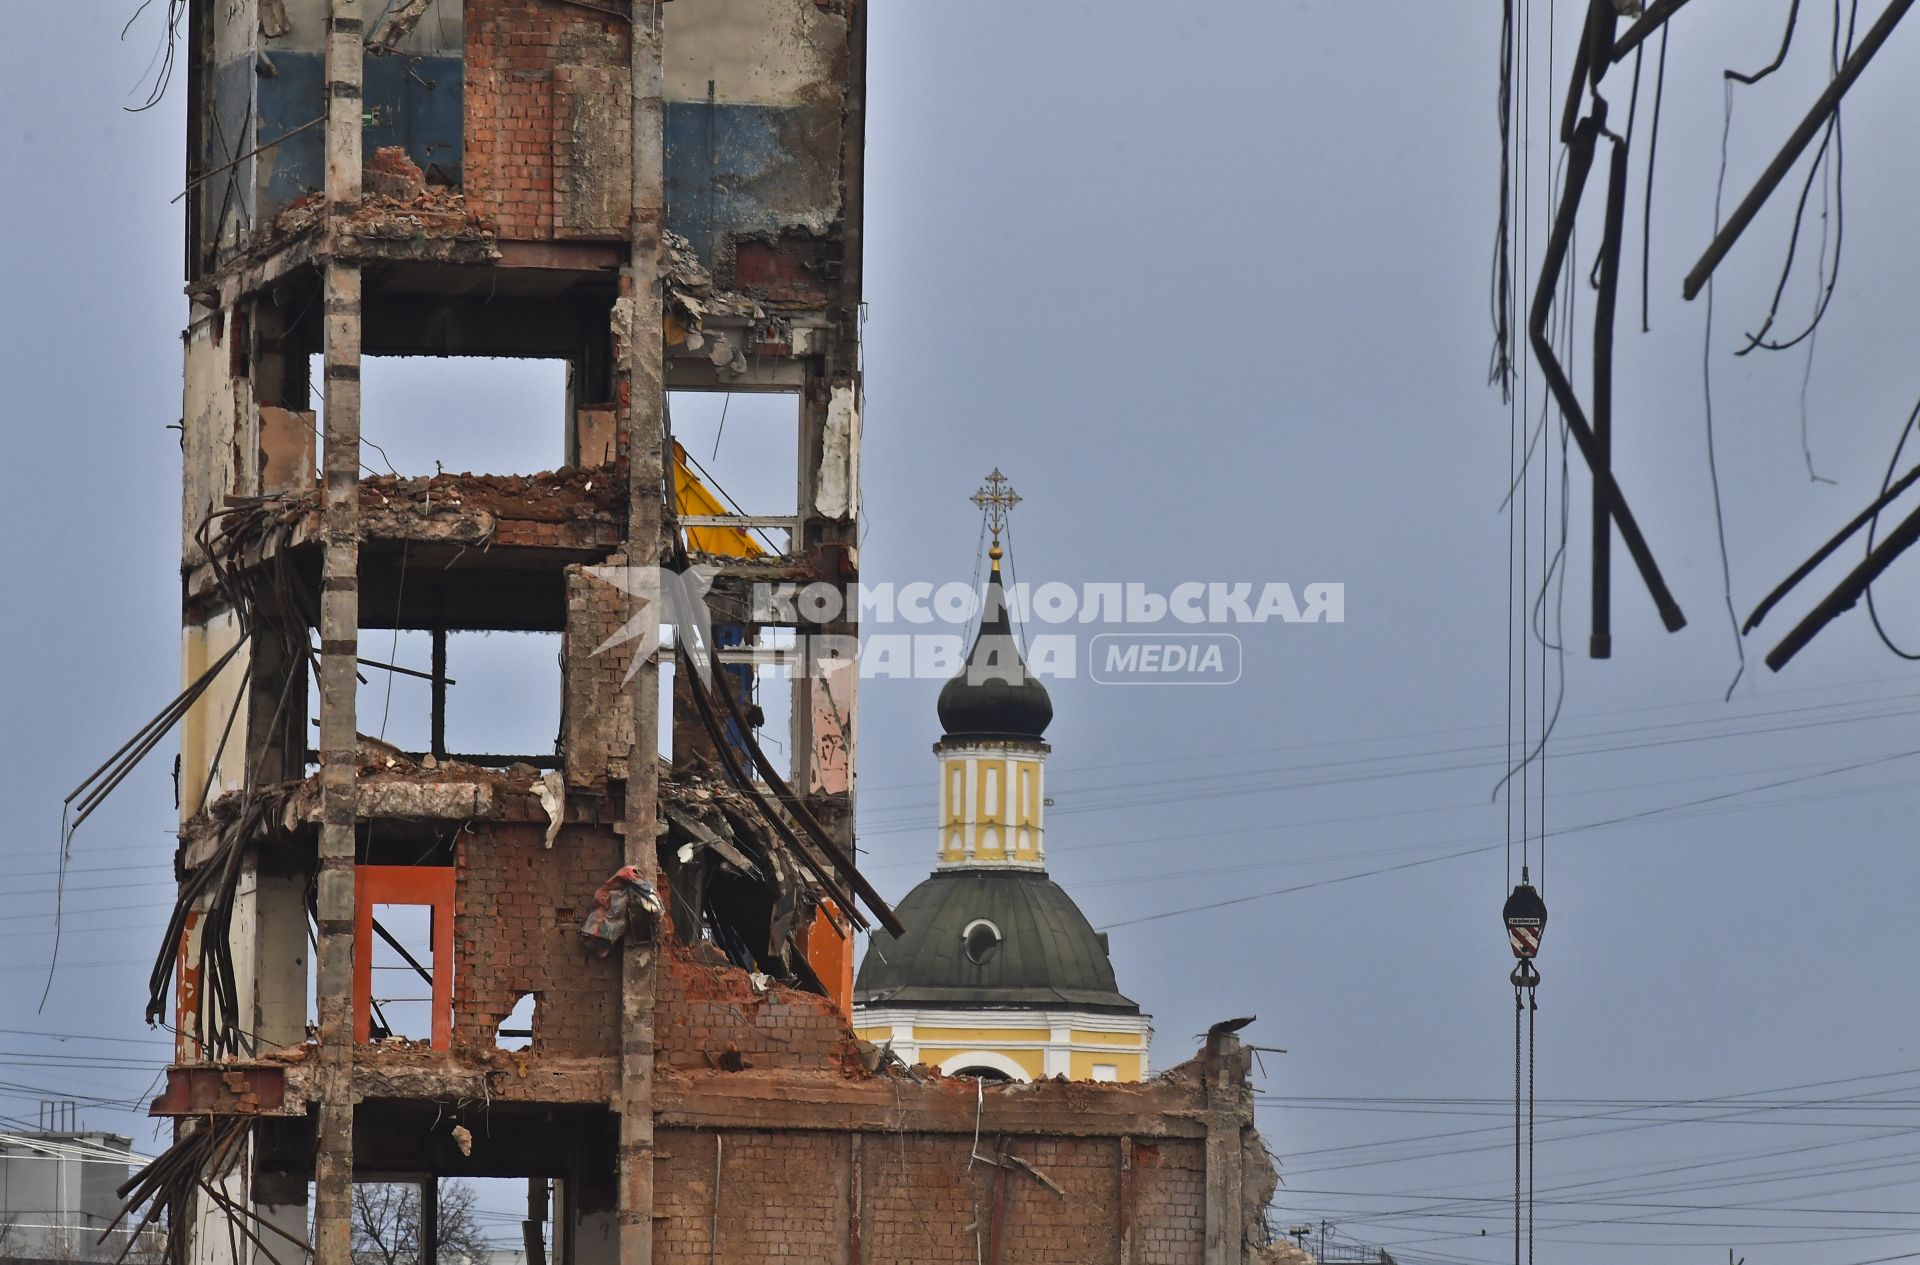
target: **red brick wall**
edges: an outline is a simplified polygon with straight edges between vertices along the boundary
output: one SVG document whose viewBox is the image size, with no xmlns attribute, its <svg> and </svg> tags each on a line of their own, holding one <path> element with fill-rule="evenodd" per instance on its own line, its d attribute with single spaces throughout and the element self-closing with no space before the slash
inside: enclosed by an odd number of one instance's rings
<svg viewBox="0 0 1920 1265">
<path fill-rule="evenodd" d="M 463 1051 L 493 1050 L 497 1028 L 524 992 L 536 993 L 534 1054 L 615 1057 L 620 1000 L 619 957 L 596 958 L 584 944 L 577 929 L 592 906 L 593 893 L 621 864 L 618 838 L 602 827 L 564 827 L 550 851 L 543 847 L 545 822 L 480 824 L 460 836 L 457 862 L 454 999 L 454 1043 Z"/>
<path fill-rule="evenodd" d="M 655 1260 L 663 1264 L 707 1265 L 708 1260 L 833 1265 L 846 1260 L 849 1240 L 850 1140 L 846 1135 L 727 1131 L 720 1135 L 718 1183 L 716 1187 L 716 1136 L 713 1132 L 671 1129 L 656 1134 Z M 718 1252 L 711 1252 L 717 1210 Z"/>
<path fill-rule="evenodd" d="M 1066 1190 L 1063 1197 L 1023 1171 L 970 1162 L 971 1136 L 868 1133 L 859 1140 L 861 1265 L 926 1265 L 930 1262 L 972 1262 L 986 1249 L 999 1177 L 1001 1260 L 1031 1265 L 1102 1265 L 1119 1259 L 1119 1140 L 1010 1137 L 1007 1148 Z M 851 1259 L 853 1141 L 845 1134 L 725 1131 L 720 1152 L 718 1260 L 780 1260 L 835 1265 Z M 705 1265 L 713 1235 L 715 1146 L 711 1131 L 661 1130 L 656 1165 L 656 1261 Z M 1203 1183 L 1180 1193 L 1192 1206 L 1164 1211 L 1136 1205 L 1136 1214 L 1157 1225 L 1171 1216 L 1201 1218 Z M 1185 1255 L 1147 1254 L 1137 1245 L 1135 1259 L 1199 1265 L 1201 1244 L 1196 1234 Z M 982 1138 L 982 1152 L 991 1152 L 1000 1139 Z"/>
<path fill-rule="evenodd" d="M 1205 1144 L 1197 1141 L 1173 1140 L 1154 1143 L 1135 1142 L 1133 1158 L 1134 1212 L 1132 1241 L 1135 1261 L 1140 1265 L 1188 1265 L 1201 1259 L 1204 1246 Z"/>
<path fill-rule="evenodd" d="M 692 1068 L 726 1067 L 735 1060 L 752 1067 L 822 1070 L 853 1066 L 857 1058 L 851 1028 L 826 997 L 773 985 L 764 995 L 755 992 L 745 972 L 697 963 L 676 946 L 666 949 L 656 988 L 656 1061 L 661 1066 Z"/>
<path fill-rule="evenodd" d="M 625 28 L 620 21 L 544 0 L 466 0 L 466 27 L 464 185 L 470 208 L 495 216 L 503 239 L 544 240 L 554 237 L 556 154 L 555 69 L 563 65 L 626 65 Z"/>
<path fill-rule="evenodd" d="M 1030 1265 L 1076 1265 L 1117 1260 L 1119 1248 L 1120 1148 L 1118 1138 L 1072 1139 L 1045 1137 L 1016 1137 L 1008 1140 L 1009 1153 L 1027 1161 L 1067 1191 L 1064 1198 L 1018 1168 L 1005 1171 L 1002 1199 L 1002 1259 Z M 981 1153 L 992 1153 L 983 1137 Z M 990 1211 L 990 1202 L 982 1201 L 982 1211 Z"/>
<path fill-rule="evenodd" d="M 983 1178 L 992 1170 L 976 1163 L 968 1173 L 972 1137 L 948 1135 L 870 1135 L 862 1140 L 862 1219 L 863 1265 L 893 1262 L 969 1262 L 977 1260 L 974 1233 L 963 1228 L 973 1223 L 977 1198 L 989 1188 Z"/>
</svg>

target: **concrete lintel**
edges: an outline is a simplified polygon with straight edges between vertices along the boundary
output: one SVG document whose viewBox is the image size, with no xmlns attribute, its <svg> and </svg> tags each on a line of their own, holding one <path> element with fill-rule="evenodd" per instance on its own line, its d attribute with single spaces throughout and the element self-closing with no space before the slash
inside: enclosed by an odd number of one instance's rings
<svg viewBox="0 0 1920 1265">
<path fill-rule="evenodd" d="M 1203 1091 L 1196 1085 L 1164 1081 L 1119 1085 L 1078 1082 L 1041 1082 L 988 1088 L 979 1114 L 972 1080 L 943 1080 L 920 1084 L 883 1076 L 864 1080 L 748 1072 L 715 1074 L 687 1073 L 662 1074 L 655 1083 L 655 1104 L 659 1125 L 701 1128 L 747 1128 L 839 1132 L 972 1134 L 976 1127 L 999 1133 L 1077 1137 L 1206 1138 L 1209 1129 Z"/>
</svg>

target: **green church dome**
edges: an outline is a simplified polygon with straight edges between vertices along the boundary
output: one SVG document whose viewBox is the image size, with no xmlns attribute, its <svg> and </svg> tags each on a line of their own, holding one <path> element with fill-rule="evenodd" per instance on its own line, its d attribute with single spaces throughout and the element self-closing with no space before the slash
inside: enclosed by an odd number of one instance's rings
<svg viewBox="0 0 1920 1265">
<path fill-rule="evenodd" d="M 966 869 L 935 873 L 912 890 L 895 908 L 907 930 L 900 938 L 875 930 L 855 982 L 854 1002 L 867 1006 L 1066 1008 L 1124 1014 L 1139 1014 L 1139 1006 L 1118 991 L 1104 936 L 1096 932 L 1065 890 L 1039 870 Z"/>
</svg>

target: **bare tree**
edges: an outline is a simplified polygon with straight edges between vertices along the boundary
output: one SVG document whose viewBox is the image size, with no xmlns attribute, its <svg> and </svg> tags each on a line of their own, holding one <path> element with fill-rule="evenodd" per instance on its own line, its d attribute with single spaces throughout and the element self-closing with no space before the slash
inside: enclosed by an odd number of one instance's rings
<svg viewBox="0 0 1920 1265">
<path fill-rule="evenodd" d="M 420 1265 L 421 1187 L 412 1183 L 368 1183 L 354 1187 L 351 1254 L 354 1265 Z M 440 1184 L 435 1244 L 439 1265 L 475 1265 L 484 1258 L 486 1248 L 475 1211 L 475 1189 L 467 1183 L 451 1181 Z"/>
</svg>

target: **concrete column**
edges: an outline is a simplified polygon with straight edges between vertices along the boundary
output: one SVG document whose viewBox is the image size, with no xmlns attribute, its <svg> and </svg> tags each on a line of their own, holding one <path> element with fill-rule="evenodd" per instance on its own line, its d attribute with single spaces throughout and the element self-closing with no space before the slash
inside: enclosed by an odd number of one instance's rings
<svg viewBox="0 0 1920 1265">
<path fill-rule="evenodd" d="M 799 551 L 812 562 L 816 580 L 843 587 L 857 581 L 857 495 L 859 427 L 853 344 L 832 339 L 833 349 L 822 362 L 810 362 L 800 408 L 798 506 L 802 527 Z M 790 782 L 844 851 L 853 854 L 853 762 L 856 708 L 858 611 L 854 608 L 828 624 L 800 628 L 809 641 L 803 670 L 794 672 L 792 687 Z"/>
<path fill-rule="evenodd" d="M 630 20 L 631 143 L 630 254 L 615 312 L 616 374 L 629 424 L 629 567 L 657 567 L 661 558 L 663 506 L 664 329 L 661 261 L 664 220 L 664 161 L 662 36 L 660 8 L 649 0 L 633 0 Z M 622 960 L 620 1125 L 618 1140 L 617 1237 L 619 1265 L 651 1265 L 653 1244 L 654 1166 L 653 1100 L 655 955 L 651 949 L 629 947 Z M 657 660 L 641 663 L 631 681 L 634 736 L 628 762 L 624 821 L 625 861 L 657 885 L 657 751 L 659 668 Z"/>
<path fill-rule="evenodd" d="M 437 1245 L 440 1236 L 439 1221 L 439 1191 L 437 1178 L 430 1176 L 419 1179 L 420 1224 L 417 1254 L 417 1265 L 438 1265 Z"/>
<path fill-rule="evenodd" d="M 566 1245 L 571 1254 L 570 1258 L 557 1255 L 561 1241 L 556 1237 L 556 1259 L 566 1261 L 568 1265 L 618 1265 L 620 1260 L 618 1231 L 615 1212 L 607 1211 L 582 1213 L 575 1222 Z"/>
<path fill-rule="evenodd" d="M 363 35 L 360 0 L 329 0 L 325 68 L 327 99 L 325 196 L 329 220 L 325 236 L 324 321 L 324 550 L 322 571 L 320 705 L 321 812 L 317 898 L 318 945 L 319 1111 L 315 1174 L 314 1265 L 350 1265 L 353 1133 L 352 983 L 356 798 L 356 668 L 358 637 L 361 277 L 358 267 L 334 259 L 336 211 L 358 203 L 361 190 Z"/>
<path fill-rule="evenodd" d="M 801 551 L 814 561 L 818 578 L 843 587 L 858 581 L 859 460 L 862 394 L 860 331 L 863 276 L 863 221 L 867 38 L 867 4 L 846 6 L 849 29 L 847 90 L 841 159 L 845 214 L 838 286 L 831 307 L 826 356 L 809 368 L 801 412 L 798 510 L 802 525 Z M 850 647 L 835 659 L 811 658 L 806 671 L 795 674 L 792 710 L 792 784 L 847 855 L 858 857 L 855 830 L 856 672 L 850 656 L 860 634 L 857 608 L 830 627 L 813 630 Z"/>
<path fill-rule="evenodd" d="M 1243 1205 L 1243 1151 L 1245 1131 L 1252 1126 L 1252 1100 L 1247 1078 L 1251 1057 L 1236 1037 L 1228 1033 L 1210 1034 L 1204 1054 L 1207 1090 L 1205 1160 L 1204 1265 L 1241 1265 L 1244 1258 L 1245 1216 Z"/>
<path fill-rule="evenodd" d="M 1206 1143 L 1205 1240 L 1205 1265 L 1241 1265 L 1244 1231 L 1241 1203 L 1242 1138 L 1238 1117 L 1223 1113 L 1209 1113 Z"/>
</svg>

